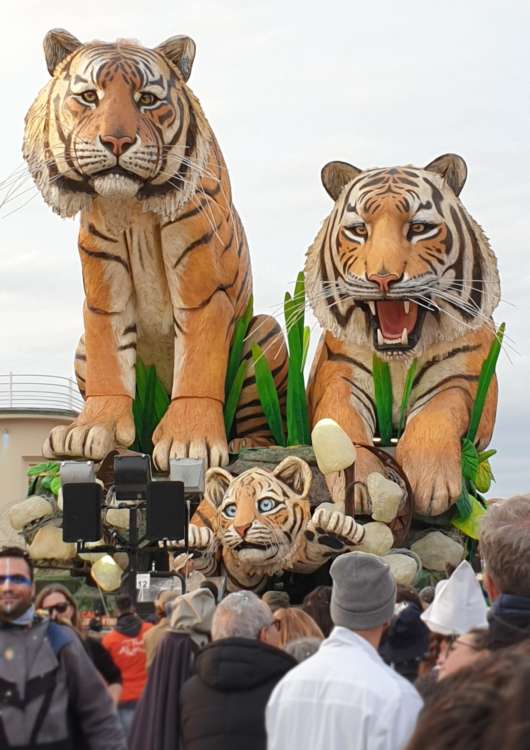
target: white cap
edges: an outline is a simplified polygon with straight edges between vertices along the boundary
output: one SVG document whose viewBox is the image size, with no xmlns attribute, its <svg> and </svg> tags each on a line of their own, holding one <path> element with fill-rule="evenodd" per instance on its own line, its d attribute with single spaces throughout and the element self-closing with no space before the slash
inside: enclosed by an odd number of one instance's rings
<svg viewBox="0 0 530 750">
<path fill-rule="evenodd" d="M 467 561 L 462 561 L 455 570 L 449 579 L 441 581 L 436 585 L 434 600 L 420 617 L 424 621 L 431 631 L 444 635 L 462 635 L 475 628 L 488 628 L 487 606 L 479 583 L 471 566 Z"/>
</svg>

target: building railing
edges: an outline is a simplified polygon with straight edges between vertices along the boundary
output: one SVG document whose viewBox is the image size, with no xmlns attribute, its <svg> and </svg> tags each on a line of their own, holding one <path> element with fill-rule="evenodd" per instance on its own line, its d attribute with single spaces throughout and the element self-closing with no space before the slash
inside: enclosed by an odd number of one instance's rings
<svg viewBox="0 0 530 750">
<path fill-rule="evenodd" d="M 10 373 L 0 375 L 0 411 L 11 410 L 40 410 L 53 411 L 58 410 L 79 413 L 83 407 L 84 402 L 80 394 L 76 382 L 70 378 L 48 375 Z"/>
</svg>

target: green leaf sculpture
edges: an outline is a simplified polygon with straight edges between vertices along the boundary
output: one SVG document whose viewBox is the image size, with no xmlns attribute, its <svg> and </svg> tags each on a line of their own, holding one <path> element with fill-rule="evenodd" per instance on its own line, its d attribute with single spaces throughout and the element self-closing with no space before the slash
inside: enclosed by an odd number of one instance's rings
<svg viewBox="0 0 530 750">
<path fill-rule="evenodd" d="M 256 383 L 260 401 L 262 407 L 273 436 L 278 446 L 285 446 L 286 442 L 283 427 L 280 405 L 276 386 L 267 360 L 265 357 L 261 348 L 258 344 L 253 344 L 251 349 L 255 372 Z"/>
<path fill-rule="evenodd" d="M 155 366 L 146 367 L 142 360 L 138 358 L 136 364 L 136 392 L 133 404 L 133 415 L 135 426 L 135 440 L 130 449 L 144 453 L 152 454 L 153 448 L 152 435 L 158 424 L 164 415 L 170 403 L 170 397 L 162 383 L 157 376 Z"/>
<path fill-rule="evenodd" d="M 384 362 L 374 355 L 372 362 L 372 372 L 374 387 L 374 392 L 378 430 L 382 445 L 387 446 L 391 444 L 391 439 L 393 436 L 393 396 L 390 369 L 388 363 Z"/>
</svg>

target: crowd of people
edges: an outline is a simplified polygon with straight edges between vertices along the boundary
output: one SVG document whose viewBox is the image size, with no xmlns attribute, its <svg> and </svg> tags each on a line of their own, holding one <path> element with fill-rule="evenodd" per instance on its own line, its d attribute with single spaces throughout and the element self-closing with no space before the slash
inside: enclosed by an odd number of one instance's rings
<svg viewBox="0 0 530 750">
<path fill-rule="evenodd" d="M 383 559 L 360 551 L 340 555 L 330 566 L 331 586 L 319 586 L 294 607 L 285 591 L 269 591 L 261 596 L 242 590 L 222 598 L 210 580 L 189 593 L 162 592 L 155 605 L 156 625 L 142 620 L 127 595 L 117 596 L 117 624 L 108 632 L 81 629 L 77 604 L 67 587 L 47 585 L 36 597 L 32 561 L 22 549 L 12 547 L 0 549 L 0 747 L 37 750 L 178 750 L 348 750 L 522 750 L 529 745 L 530 729 L 526 700 L 530 679 L 530 499 L 518 497 L 492 505 L 483 522 L 479 547 L 482 564 L 480 576 L 465 560 L 435 587 L 420 590 L 398 585 Z"/>
</svg>

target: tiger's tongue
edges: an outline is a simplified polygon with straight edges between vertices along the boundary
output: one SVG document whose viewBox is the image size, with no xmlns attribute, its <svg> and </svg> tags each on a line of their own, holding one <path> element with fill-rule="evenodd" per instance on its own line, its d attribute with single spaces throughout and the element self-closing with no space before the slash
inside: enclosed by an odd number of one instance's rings
<svg viewBox="0 0 530 750">
<path fill-rule="evenodd" d="M 413 331 L 416 324 L 418 311 L 417 304 L 411 302 L 409 312 L 405 313 L 404 305 L 402 301 L 377 301 L 376 307 L 380 330 L 386 339 L 400 339 L 404 328 L 409 334 Z"/>
</svg>

